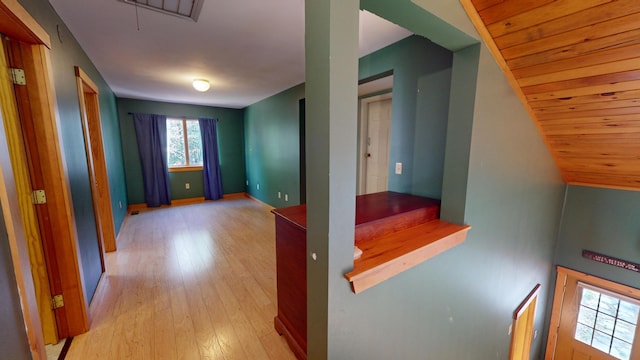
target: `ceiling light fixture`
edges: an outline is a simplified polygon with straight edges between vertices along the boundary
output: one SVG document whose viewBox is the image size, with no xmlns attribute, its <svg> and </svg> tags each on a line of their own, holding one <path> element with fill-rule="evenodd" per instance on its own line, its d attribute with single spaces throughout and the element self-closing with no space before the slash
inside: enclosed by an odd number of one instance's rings
<svg viewBox="0 0 640 360">
<path fill-rule="evenodd" d="M 194 79 L 193 82 L 193 86 L 197 91 L 204 92 L 210 89 L 210 84 L 208 80 L 202 79 Z"/>
</svg>

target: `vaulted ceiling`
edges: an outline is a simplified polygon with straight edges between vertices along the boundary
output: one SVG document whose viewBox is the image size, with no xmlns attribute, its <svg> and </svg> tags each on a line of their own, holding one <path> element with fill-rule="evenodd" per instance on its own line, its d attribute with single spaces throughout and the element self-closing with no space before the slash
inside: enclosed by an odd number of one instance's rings
<svg viewBox="0 0 640 360">
<path fill-rule="evenodd" d="M 524 104 L 549 148 L 565 181 L 572 184 L 640 190 L 640 0 L 460 0 L 469 16 Z"/>
</svg>

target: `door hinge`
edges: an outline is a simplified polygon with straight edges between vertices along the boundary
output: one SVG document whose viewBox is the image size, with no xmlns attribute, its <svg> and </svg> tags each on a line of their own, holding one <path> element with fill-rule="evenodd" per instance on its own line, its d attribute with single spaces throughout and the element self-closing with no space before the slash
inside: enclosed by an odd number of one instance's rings
<svg viewBox="0 0 640 360">
<path fill-rule="evenodd" d="M 63 295 L 55 295 L 51 300 L 52 305 L 52 309 L 57 309 L 65 306 L 64 305 Z"/>
<path fill-rule="evenodd" d="M 10 68 L 10 73 L 12 78 L 13 84 L 18 85 L 26 85 L 26 81 L 25 74 L 23 69 L 14 68 Z"/>
<path fill-rule="evenodd" d="M 32 200 L 33 204 L 46 204 L 47 200 L 46 197 L 45 190 L 34 190 L 32 193 Z"/>
</svg>

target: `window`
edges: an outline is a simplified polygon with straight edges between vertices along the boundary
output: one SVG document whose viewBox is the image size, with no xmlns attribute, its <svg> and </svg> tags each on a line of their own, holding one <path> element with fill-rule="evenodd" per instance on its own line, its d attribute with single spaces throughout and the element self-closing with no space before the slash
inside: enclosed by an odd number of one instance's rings
<svg viewBox="0 0 640 360">
<path fill-rule="evenodd" d="M 574 338 L 579 341 L 621 360 L 626 360 L 630 359 L 635 336 L 640 308 L 639 304 L 636 300 L 585 284 L 579 282 L 582 292 L 578 314 L 578 319 Z"/>
<path fill-rule="evenodd" d="M 167 118 L 167 155 L 168 167 L 171 169 L 202 167 L 203 161 L 202 143 L 199 124 L 197 120 Z"/>
</svg>

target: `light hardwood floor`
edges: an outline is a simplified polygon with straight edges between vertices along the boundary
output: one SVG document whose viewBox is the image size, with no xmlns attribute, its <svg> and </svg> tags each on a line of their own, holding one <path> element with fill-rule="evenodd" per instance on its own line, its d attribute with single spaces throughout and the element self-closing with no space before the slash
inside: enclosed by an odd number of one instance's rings
<svg viewBox="0 0 640 360">
<path fill-rule="evenodd" d="M 269 208 L 248 198 L 234 198 L 214 202 L 144 211 L 128 217 L 119 235 L 117 252 L 105 255 L 107 270 L 91 304 L 90 332 L 74 338 L 66 359 L 295 359 L 285 340 L 276 333 L 273 326 L 273 319 L 277 312 L 274 220 Z"/>
</svg>

